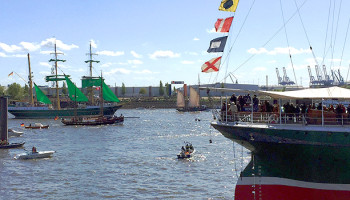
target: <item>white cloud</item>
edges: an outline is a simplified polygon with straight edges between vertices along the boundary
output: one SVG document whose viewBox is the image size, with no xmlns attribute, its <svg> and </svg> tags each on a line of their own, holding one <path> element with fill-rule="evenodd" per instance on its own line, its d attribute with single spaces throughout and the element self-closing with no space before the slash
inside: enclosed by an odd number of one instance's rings
<svg viewBox="0 0 350 200">
<path fill-rule="evenodd" d="M 196 52 L 186 52 L 186 54 L 193 55 L 195 56 L 200 55 Z"/>
<path fill-rule="evenodd" d="M 197 41 L 201 40 L 200 39 L 196 37 L 192 40 Z"/>
<path fill-rule="evenodd" d="M 173 51 L 167 50 L 169 51 L 156 51 L 152 54 L 150 56 L 151 59 L 155 59 L 170 58 L 180 57 L 180 54 L 172 52 Z"/>
<path fill-rule="evenodd" d="M 39 72 L 39 73 L 44 76 L 50 75 L 52 74 L 48 71 L 43 71 Z"/>
<path fill-rule="evenodd" d="M 140 74 L 151 74 L 153 73 L 149 70 L 145 69 L 145 70 L 140 71 L 136 71 L 133 73 Z"/>
<path fill-rule="evenodd" d="M 290 54 L 294 55 L 298 54 L 311 53 L 310 49 L 301 49 L 303 48 L 297 49 L 293 47 L 287 48 L 289 47 L 277 47 L 272 50 L 270 50 L 270 51 L 265 48 L 258 48 L 260 49 L 252 48 L 247 50 L 248 53 L 253 54 L 265 54 L 270 55 L 285 54 L 289 54 L 289 50 L 290 50 Z"/>
<path fill-rule="evenodd" d="M 207 29 L 207 33 L 216 33 L 216 32 L 215 28 L 211 28 L 213 29 Z"/>
<path fill-rule="evenodd" d="M 83 68 L 79 68 L 77 69 L 70 69 L 71 71 L 76 72 L 84 72 L 84 69 Z"/>
<path fill-rule="evenodd" d="M 181 61 L 181 64 L 186 64 L 184 65 L 190 64 L 194 64 L 194 62 L 193 61 L 189 61 L 183 60 L 185 61 Z"/>
<path fill-rule="evenodd" d="M 110 51 L 104 50 L 105 51 L 100 51 L 96 53 L 100 55 L 111 56 L 119 56 L 124 55 L 124 52 L 121 51 L 117 52 Z"/>
<path fill-rule="evenodd" d="M 0 53 L 0 57 L 8 57 L 5 53 L 1 52 Z"/>
<path fill-rule="evenodd" d="M 106 75 L 110 75 L 118 73 L 123 74 L 130 74 L 131 72 L 132 71 L 122 68 L 116 68 L 114 69 L 110 70 L 112 71 L 106 72 L 105 73 Z"/>
<path fill-rule="evenodd" d="M 24 50 L 31 51 L 35 51 L 39 49 L 40 49 L 40 45 L 34 43 L 26 42 L 20 42 L 20 45 L 22 45 Z"/>
<path fill-rule="evenodd" d="M 102 68 L 107 68 L 111 66 L 112 65 L 114 64 L 110 62 L 106 62 L 108 63 L 105 63 L 99 66 Z"/>
<path fill-rule="evenodd" d="M 40 43 L 40 44 L 42 47 L 46 47 L 53 48 L 55 43 L 56 43 L 57 48 L 59 48 L 65 50 L 70 50 L 74 48 L 79 48 L 78 46 L 73 44 L 69 45 L 65 44 L 60 40 L 58 40 L 55 38 L 49 38 L 45 40 Z"/>
<path fill-rule="evenodd" d="M 53 52 L 54 51 L 40 51 L 40 54 L 48 55 L 49 54 Z"/>
<path fill-rule="evenodd" d="M 131 64 L 138 65 L 143 64 L 143 62 L 139 60 L 128 60 L 128 63 Z"/>
<path fill-rule="evenodd" d="M 97 48 L 97 46 L 96 42 L 92 39 L 90 40 L 92 48 Z"/>
<path fill-rule="evenodd" d="M 142 55 L 138 54 L 134 51 L 129 52 L 136 58 L 142 58 Z"/>
<path fill-rule="evenodd" d="M 48 64 L 50 63 L 44 62 L 39 62 L 39 65 L 47 67 L 51 69 L 52 65 Z"/>
<path fill-rule="evenodd" d="M 16 51 L 20 51 L 22 48 L 16 45 L 8 45 L 4 43 L 0 43 L 0 48 L 4 50 L 5 52 L 12 53 Z"/>
<path fill-rule="evenodd" d="M 22 58 L 27 57 L 27 54 L 16 54 L 12 56 L 15 57 L 21 57 Z"/>
</svg>

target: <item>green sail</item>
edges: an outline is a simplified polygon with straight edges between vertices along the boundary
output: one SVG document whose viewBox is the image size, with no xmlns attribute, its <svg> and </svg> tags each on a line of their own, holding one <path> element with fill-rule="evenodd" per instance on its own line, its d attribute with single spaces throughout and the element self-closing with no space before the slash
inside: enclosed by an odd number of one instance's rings
<svg viewBox="0 0 350 200">
<path fill-rule="evenodd" d="M 103 95 L 103 99 L 106 101 L 116 102 L 120 102 L 120 101 L 112 91 L 105 83 L 103 79 L 102 89 Z M 84 88 L 86 87 L 99 86 L 100 88 L 101 84 L 101 78 L 97 77 L 83 77 L 82 82 L 82 87 Z"/>
<path fill-rule="evenodd" d="M 37 101 L 43 103 L 48 104 L 52 104 L 52 103 L 49 99 L 35 83 L 34 82 L 34 86 L 35 88 Z"/>
<path fill-rule="evenodd" d="M 102 89 L 103 93 L 103 96 L 104 100 L 109 101 L 116 102 L 120 102 L 120 101 L 112 91 L 105 83 L 103 80 L 103 87 L 102 85 L 103 91 Z"/>
<path fill-rule="evenodd" d="M 67 83 L 68 88 L 69 96 L 72 101 L 83 102 L 87 102 L 88 100 L 88 99 L 74 84 L 68 77 L 69 76 L 65 76 L 65 79 Z"/>
</svg>

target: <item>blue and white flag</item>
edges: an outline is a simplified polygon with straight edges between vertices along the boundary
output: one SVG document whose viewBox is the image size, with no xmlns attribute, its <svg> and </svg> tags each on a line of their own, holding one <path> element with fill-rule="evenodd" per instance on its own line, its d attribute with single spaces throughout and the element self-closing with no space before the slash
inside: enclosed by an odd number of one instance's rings
<svg viewBox="0 0 350 200">
<path fill-rule="evenodd" d="M 223 52 L 224 50 L 227 39 L 228 36 L 223 36 L 225 37 L 221 37 L 211 40 L 209 49 L 207 51 L 208 53 L 215 52 Z"/>
</svg>

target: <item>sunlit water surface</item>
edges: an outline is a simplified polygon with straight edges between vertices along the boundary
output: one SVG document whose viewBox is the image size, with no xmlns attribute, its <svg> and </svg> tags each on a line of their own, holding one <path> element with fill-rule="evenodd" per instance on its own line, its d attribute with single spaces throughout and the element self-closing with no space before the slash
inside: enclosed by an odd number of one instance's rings
<svg viewBox="0 0 350 200">
<path fill-rule="evenodd" d="M 122 110 L 117 110 L 117 115 L 122 114 L 127 117 L 140 117 L 138 118 L 126 118 L 123 125 L 116 125 L 92 127 L 82 126 L 78 127 L 62 125 L 60 121 L 48 120 L 28 120 L 8 119 L 9 128 L 25 132 L 22 137 L 10 138 L 10 143 L 25 141 L 25 148 L 20 149 L 0 150 L 0 199 L 233 199 L 235 184 L 240 172 L 250 159 L 248 152 L 221 135 L 218 131 L 210 127 L 211 112 L 185 113 L 178 113 L 174 109 L 136 110 Z M 52 150 L 56 151 L 52 158 L 36 160 L 15 160 L 14 155 L 30 150 L 35 145 L 39 151 Z M 176 157 L 185 141 L 191 142 L 197 151 L 191 160 L 178 160 Z M 51 125 L 48 130 L 25 130 L 19 125 L 23 123 L 27 124 L 38 122 Z M 211 138 L 213 143 L 208 143 Z"/>
</svg>

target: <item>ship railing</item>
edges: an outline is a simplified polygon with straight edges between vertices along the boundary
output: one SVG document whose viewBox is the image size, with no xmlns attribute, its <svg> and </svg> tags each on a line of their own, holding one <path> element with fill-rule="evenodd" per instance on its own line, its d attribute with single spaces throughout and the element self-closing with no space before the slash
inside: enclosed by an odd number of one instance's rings
<svg viewBox="0 0 350 200">
<path fill-rule="evenodd" d="M 227 112 L 220 112 L 214 109 L 213 114 L 214 118 L 222 122 L 248 122 L 252 123 L 275 124 L 288 124 L 311 125 L 337 125 L 346 126 L 346 125 L 350 126 L 350 116 L 346 113 L 339 115 L 330 116 L 324 113 L 323 117 L 318 115 L 314 113 L 298 114 L 292 113 L 285 113 L 281 114 L 276 112 L 253 112 L 255 113 L 247 112 L 237 112 L 232 114 L 231 112 L 225 113 Z"/>
<path fill-rule="evenodd" d="M 221 115 L 218 110 L 214 109 L 212 109 L 212 113 L 214 120 L 222 121 L 222 119 Z"/>
</svg>

